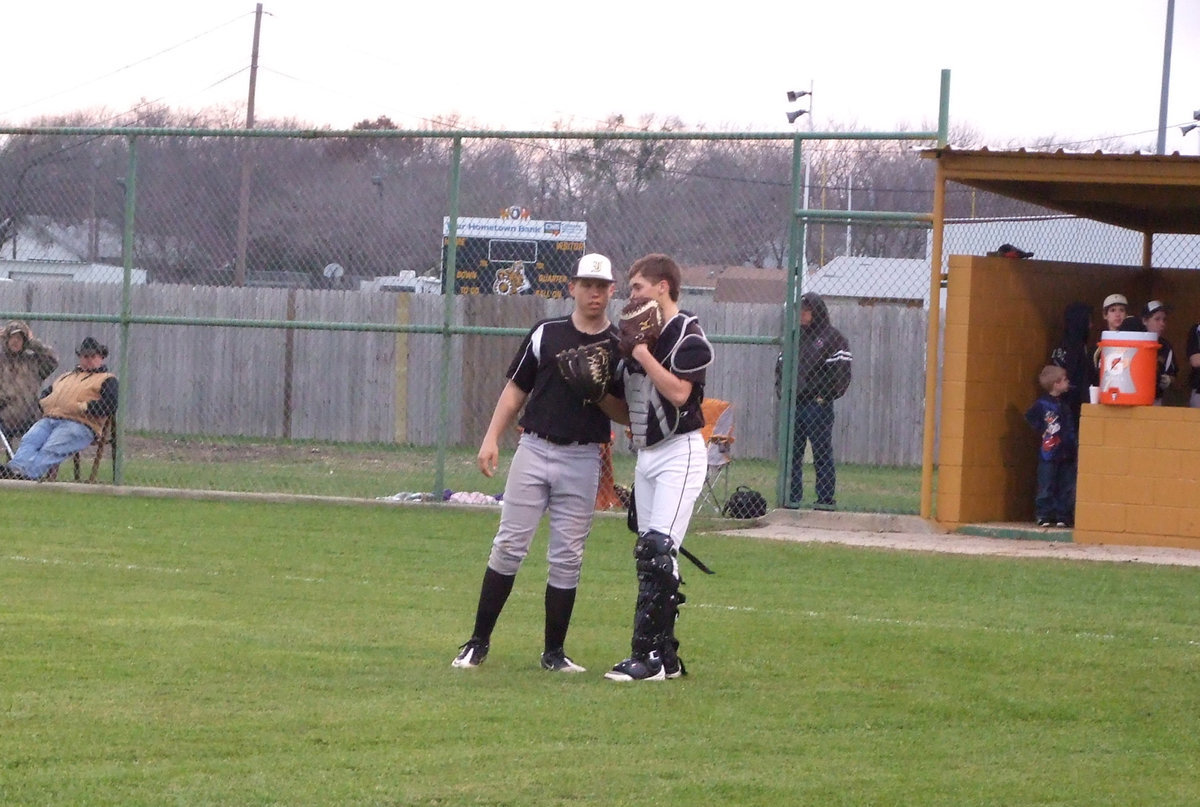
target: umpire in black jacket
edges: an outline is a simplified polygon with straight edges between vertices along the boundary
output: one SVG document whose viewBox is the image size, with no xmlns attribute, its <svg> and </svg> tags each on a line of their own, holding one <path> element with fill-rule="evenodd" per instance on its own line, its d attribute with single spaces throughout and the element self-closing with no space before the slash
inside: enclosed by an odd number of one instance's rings
<svg viewBox="0 0 1200 807">
<path fill-rule="evenodd" d="M 811 444 L 815 474 L 816 510 L 836 510 L 836 471 L 833 457 L 832 434 L 834 419 L 833 402 L 844 395 L 851 380 L 852 356 L 847 339 L 830 324 L 827 306 L 819 295 L 809 292 L 801 296 L 801 331 L 797 353 L 796 400 L 788 506 L 797 507 L 803 498 L 803 465 L 806 445 Z M 776 368 L 777 393 L 781 390 L 782 354 Z"/>
</svg>

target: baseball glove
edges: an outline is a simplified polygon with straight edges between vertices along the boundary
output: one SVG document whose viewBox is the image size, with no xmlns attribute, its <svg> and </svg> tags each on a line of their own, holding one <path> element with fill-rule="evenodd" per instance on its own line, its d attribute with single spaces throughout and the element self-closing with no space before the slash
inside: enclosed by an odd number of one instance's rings
<svg viewBox="0 0 1200 807">
<path fill-rule="evenodd" d="M 559 372 L 565 383 L 587 403 L 598 403 L 607 392 L 612 380 L 612 360 L 610 349 L 605 345 L 597 343 L 577 348 L 572 348 L 559 352 L 556 357 Z"/>
<path fill-rule="evenodd" d="M 636 344 L 643 343 L 652 350 L 660 334 L 662 326 L 662 314 L 658 304 L 654 299 L 634 297 L 623 308 L 619 317 L 619 348 L 623 356 L 630 357 Z"/>
</svg>

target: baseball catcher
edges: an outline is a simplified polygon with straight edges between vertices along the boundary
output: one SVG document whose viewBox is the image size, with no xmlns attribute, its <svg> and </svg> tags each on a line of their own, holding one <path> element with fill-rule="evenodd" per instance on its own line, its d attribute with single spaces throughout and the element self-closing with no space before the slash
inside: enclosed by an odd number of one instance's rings
<svg viewBox="0 0 1200 807">
<path fill-rule="evenodd" d="M 634 551 L 638 587 L 630 655 L 605 674 L 606 679 L 623 682 L 674 679 L 686 674 L 674 628 L 683 599 L 678 561 L 696 498 L 702 489 L 706 471 L 702 408 L 707 368 L 713 360 L 713 350 L 696 317 L 678 308 L 681 271 L 673 259 L 663 254 L 651 254 L 638 259 L 627 272 L 631 299 L 619 317 L 620 349 L 624 355 L 614 384 L 622 387 L 629 426 L 637 453 L 635 476 L 636 543 Z"/>
<path fill-rule="evenodd" d="M 658 301 L 652 298 L 631 296 L 631 298 L 621 311 L 619 318 L 619 350 L 624 357 L 632 357 L 634 347 L 639 344 L 645 344 L 652 352 L 661 333 L 663 322 L 662 312 Z"/>
<path fill-rule="evenodd" d="M 608 345 L 604 343 L 595 343 L 567 349 L 558 353 L 556 357 L 558 370 L 565 384 L 582 398 L 585 403 L 598 403 L 607 392 L 612 381 L 612 356 Z"/>
</svg>

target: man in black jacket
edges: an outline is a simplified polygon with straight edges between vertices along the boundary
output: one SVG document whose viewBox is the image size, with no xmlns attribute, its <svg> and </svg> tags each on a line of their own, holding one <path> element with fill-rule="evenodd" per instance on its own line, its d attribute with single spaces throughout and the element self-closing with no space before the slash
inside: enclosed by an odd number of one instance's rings
<svg viewBox="0 0 1200 807">
<path fill-rule="evenodd" d="M 1098 374 L 1089 343 L 1092 329 L 1092 308 L 1083 302 L 1073 302 L 1064 309 L 1064 330 L 1062 340 L 1050 353 L 1050 363 L 1067 371 L 1070 388 L 1064 399 L 1068 403 L 1077 431 L 1082 404 L 1089 401 L 1089 387 L 1098 384 Z"/>
<path fill-rule="evenodd" d="M 836 471 L 833 457 L 832 434 L 834 419 L 833 402 L 844 395 L 850 383 L 852 355 L 846 338 L 830 324 L 827 306 L 818 294 L 809 292 L 801 296 L 801 334 L 797 354 L 796 399 L 789 498 L 788 504 L 795 507 L 803 498 L 803 465 L 806 445 L 811 444 L 816 481 L 816 501 L 813 508 L 820 510 L 835 510 Z"/>
</svg>

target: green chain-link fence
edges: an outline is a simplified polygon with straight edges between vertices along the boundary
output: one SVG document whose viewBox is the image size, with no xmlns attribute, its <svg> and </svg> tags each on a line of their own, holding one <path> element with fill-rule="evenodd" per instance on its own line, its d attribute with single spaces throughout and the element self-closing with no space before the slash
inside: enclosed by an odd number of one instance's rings
<svg viewBox="0 0 1200 807">
<path fill-rule="evenodd" d="M 112 347 L 110 365 L 122 378 L 117 475 L 121 484 L 378 497 L 501 490 L 474 470 L 474 456 L 520 336 L 539 317 L 566 310 L 564 275 L 584 249 L 608 254 L 620 272 L 647 251 L 668 252 L 685 268 L 683 306 L 697 313 L 718 348 L 706 393 L 734 404 L 735 436 L 733 479 L 798 505 L 814 499 L 809 462 L 801 497 L 788 490 L 790 440 L 792 383 L 774 386 L 780 348 L 785 383 L 794 377 L 801 338 L 799 292 L 817 292 L 853 355 L 853 380 L 833 408 L 832 440 L 841 508 L 916 512 L 922 449 L 927 322 L 931 300 L 928 257 L 933 168 L 914 148 L 936 141 L 938 133 L 684 134 L 664 131 L 571 133 L 345 131 L 341 132 L 11 129 L 0 150 L 0 277 L 0 316 L 27 319 L 69 370 L 75 345 L 89 333 Z M 1098 235 L 1083 223 L 969 190 L 950 189 L 944 254 L 990 252 L 1006 241 L 1051 259 L 1090 260 L 1140 262 L 1140 236 Z M 632 465 L 621 429 L 614 429 L 614 482 L 628 484 Z M 1195 253 L 1187 239 L 1164 239 L 1155 253 L 1186 265 Z"/>
</svg>

